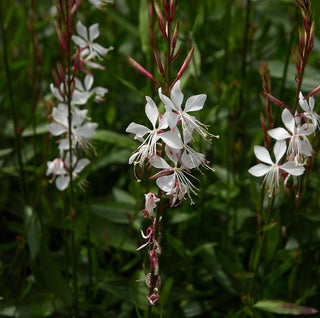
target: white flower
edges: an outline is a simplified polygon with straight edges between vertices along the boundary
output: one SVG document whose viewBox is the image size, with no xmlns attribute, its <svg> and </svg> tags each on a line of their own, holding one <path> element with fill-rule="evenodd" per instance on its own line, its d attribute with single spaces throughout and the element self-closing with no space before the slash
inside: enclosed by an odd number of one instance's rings
<svg viewBox="0 0 320 318">
<path fill-rule="evenodd" d="M 59 88 L 57 88 L 52 82 L 50 85 L 50 89 L 53 95 L 62 103 L 67 102 L 67 93 L 65 89 L 65 84 L 61 83 Z M 82 92 L 74 90 L 72 93 L 71 102 L 72 105 L 83 105 L 87 103 L 89 97 L 90 97 L 86 92 Z"/>
<path fill-rule="evenodd" d="M 95 94 L 95 102 L 99 103 L 100 102 L 104 101 L 104 95 L 108 93 L 108 89 L 102 87 L 98 87 L 92 88 L 93 82 L 94 82 L 94 78 L 92 75 L 88 74 L 85 77 L 84 82 L 84 86 L 78 78 L 75 78 L 75 86 L 74 93 L 86 95 L 88 100 L 89 99 L 91 95 Z"/>
<path fill-rule="evenodd" d="M 73 147 L 78 145 L 85 150 L 92 145 L 89 140 L 94 134 L 98 124 L 90 122 L 83 123 L 86 118 L 87 110 L 79 110 L 78 108 L 74 107 L 72 111 L 71 128 Z M 68 113 L 68 109 L 67 105 L 60 103 L 57 108 L 55 107 L 53 108 L 52 115 L 54 122 L 48 125 L 48 129 L 52 135 L 57 136 L 64 134 L 68 134 L 69 130 Z M 69 149 L 69 139 L 65 138 L 60 141 L 59 148 L 61 150 L 65 150 Z"/>
<path fill-rule="evenodd" d="M 113 0 L 89 0 L 89 2 L 93 4 L 93 5 L 99 9 L 103 9 L 108 3 L 113 3 Z"/>
<path fill-rule="evenodd" d="M 88 61 L 95 58 L 102 59 L 102 56 L 106 56 L 106 55 L 110 49 L 106 49 L 99 44 L 94 42 L 100 35 L 99 30 L 99 25 L 97 22 L 89 27 L 89 33 L 86 27 L 82 24 L 79 19 L 76 26 L 77 32 L 79 36 L 75 35 L 72 36 L 72 40 L 79 46 L 81 50 L 80 55 L 82 59 L 86 59 Z"/>
<path fill-rule="evenodd" d="M 320 129 L 320 117 L 317 113 L 313 111 L 315 103 L 314 98 L 312 97 L 309 98 L 309 104 L 304 98 L 304 97 L 300 91 L 299 96 L 299 103 L 304 112 L 305 117 L 311 120 L 313 125 L 315 127 Z"/>
<path fill-rule="evenodd" d="M 194 203 L 191 196 L 191 192 L 196 195 L 199 190 L 189 179 L 189 177 L 196 179 L 190 172 L 190 170 L 194 165 L 188 166 L 191 161 L 182 162 L 182 156 L 180 159 L 180 152 L 174 152 L 166 146 L 166 153 L 172 162 L 173 162 L 174 166 L 172 167 L 161 157 L 155 156 L 150 160 L 150 164 L 154 167 L 163 170 L 152 177 L 153 178 L 157 178 L 156 183 L 158 187 L 171 197 L 170 206 L 174 206 L 177 199 L 181 202 L 187 193 L 192 205 Z M 182 165 L 180 166 L 178 165 L 178 161 Z"/>
<path fill-rule="evenodd" d="M 147 102 L 145 108 L 145 112 L 148 118 L 152 125 L 152 129 L 147 128 L 147 127 L 133 122 L 127 127 L 126 132 L 135 134 L 135 138 L 143 143 L 138 147 L 137 152 L 130 157 L 129 162 L 130 163 L 138 164 L 142 165 L 145 160 L 149 159 L 156 154 L 157 150 L 157 143 L 159 139 L 166 143 L 170 147 L 176 149 L 182 149 L 182 143 L 180 135 L 178 130 L 168 131 L 164 131 L 168 126 L 168 120 L 167 115 L 160 116 L 157 106 L 154 102 L 150 97 L 146 96 Z M 158 128 L 155 127 L 158 120 Z M 143 137 L 147 135 L 145 139 Z"/>
<path fill-rule="evenodd" d="M 291 159 L 295 158 L 297 162 L 300 162 L 300 156 L 312 156 L 312 147 L 307 137 L 306 137 L 314 132 L 317 127 L 312 124 L 306 123 L 301 126 L 300 123 L 300 118 L 298 117 L 295 118 L 288 109 L 284 109 L 282 113 L 282 120 L 288 131 L 281 127 L 275 128 L 268 131 L 268 133 L 273 139 L 280 140 L 289 139 L 289 144 L 287 152 Z"/>
<path fill-rule="evenodd" d="M 166 110 L 169 114 L 169 124 L 171 128 L 175 127 L 180 119 L 181 121 L 183 130 L 183 134 L 185 137 L 188 133 L 190 136 L 195 129 L 202 137 L 208 141 L 208 137 L 215 137 L 207 131 L 208 127 L 189 114 L 189 112 L 197 111 L 202 109 L 208 95 L 203 94 L 191 96 L 187 100 L 183 111 L 181 107 L 183 100 L 184 96 L 180 88 L 180 81 L 178 80 L 174 85 L 171 91 L 170 99 L 166 96 L 162 94 L 160 87 L 159 90 L 159 94 L 160 98 L 165 105 Z"/>
<path fill-rule="evenodd" d="M 57 158 L 52 161 L 47 162 L 47 169 L 46 176 L 53 174 L 53 178 L 49 181 L 52 182 L 55 180 L 56 188 L 61 191 L 65 190 L 68 186 L 70 181 L 70 177 L 68 169 L 69 165 L 69 156 L 66 156 L 66 159 Z M 76 178 L 78 175 L 90 162 L 88 159 L 84 158 L 78 161 L 74 155 L 72 158 L 73 164 L 73 170 L 72 172 L 73 178 Z"/>
<path fill-rule="evenodd" d="M 268 151 L 265 147 L 261 146 L 254 146 L 254 152 L 258 160 L 262 161 L 264 163 L 260 163 L 250 168 L 248 172 L 254 176 L 258 177 L 265 176 L 262 185 L 266 184 L 267 190 L 271 196 L 279 191 L 279 182 L 281 169 L 291 175 L 296 176 L 302 175 L 305 169 L 302 165 L 297 164 L 293 161 L 287 162 L 281 165 L 279 163 L 280 159 L 282 158 L 286 151 L 286 143 L 283 139 L 275 143 L 273 150 L 275 158 L 275 162 L 273 162 Z"/>
</svg>

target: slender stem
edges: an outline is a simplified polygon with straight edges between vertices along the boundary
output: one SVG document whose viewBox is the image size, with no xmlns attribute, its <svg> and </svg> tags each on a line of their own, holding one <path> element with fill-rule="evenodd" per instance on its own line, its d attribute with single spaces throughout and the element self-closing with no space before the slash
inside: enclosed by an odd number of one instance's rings
<svg viewBox="0 0 320 318">
<path fill-rule="evenodd" d="M 7 44 L 6 33 L 4 24 L 3 13 L 2 1 L 0 1 L 0 24 L 2 40 L 3 48 L 3 57 L 5 69 L 7 88 L 11 110 L 14 127 L 15 143 L 16 152 L 17 152 L 19 171 L 21 191 L 26 202 L 28 202 L 28 198 L 24 171 L 23 166 L 22 154 L 21 149 L 21 142 L 18 125 L 18 121 L 17 110 L 14 101 L 13 94 L 13 90 L 11 84 L 11 76 L 9 67 L 8 50 Z"/>
<path fill-rule="evenodd" d="M 247 0 L 246 3 L 246 10 L 245 27 L 243 41 L 242 63 L 241 66 L 241 84 L 242 82 L 240 93 L 240 108 L 244 103 L 244 88 L 246 84 L 245 82 L 246 72 L 247 57 L 248 49 L 248 37 L 250 21 L 251 5 L 251 0 Z"/>
<path fill-rule="evenodd" d="M 266 232 L 267 232 L 265 228 L 262 228 L 262 233 L 261 233 L 259 228 L 259 233 L 253 253 L 253 257 L 252 259 L 253 261 L 251 265 L 251 271 L 253 271 L 254 275 L 249 288 L 249 295 L 251 295 L 254 287 L 254 283 L 255 283 L 259 265 L 261 260 L 262 252 L 266 236 Z M 272 198 L 268 200 L 268 205 L 265 218 L 264 227 L 268 225 L 271 219 L 275 196 L 272 196 Z"/>
<path fill-rule="evenodd" d="M 71 58 L 70 46 L 71 34 L 70 26 L 73 21 L 70 21 L 71 15 L 68 0 L 66 0 L 65 4 L 66 8 L 65 12 L 67 37 L 66 41 L 67 53 L 66 61 L 67 67 L 67 95 L 68 117 L 68 123 L 69 159 L 69 169 L 70 189 L 69 193 L 70 205 L 70 214 L 72 221 L 71 239 L 72 259 L 72 271 L 73 281 L 74 305 L 73 303 L 74 317 L 77 318 L 78 316 L 78 298 L 77 275 L 76 253 L 75 238 L 75 221 L 74 198 L 74 191 L 73 168 L 73 153 L 72 130 L 72 108 L 71 104 L 72 94 L 71 90 L 72 88 L 72 81 Z"/>
</svg>

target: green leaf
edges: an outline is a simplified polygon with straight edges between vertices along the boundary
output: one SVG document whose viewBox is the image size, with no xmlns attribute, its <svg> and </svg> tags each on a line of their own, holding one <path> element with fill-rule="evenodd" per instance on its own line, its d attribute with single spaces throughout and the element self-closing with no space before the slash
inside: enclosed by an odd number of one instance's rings
<svg viewBox="0 0 320 318">
<path fill-rule="evenodd" d="M 37 214 L 33 211 L 31 207 L 26 207 L 24 212 L 24 216 L 25 228 L 27 239 L 30 250 L 31 255 L 31 259 L 35 258 L 39 251 L 41 239 L 41 229 L 39 220 Z"/>
<path fill-rule="evenodd" d="M 285 302 L 280 300 L 274 300 L 265 299 L 258 301 L 254 306 L 254 307 L 264 311 L 270 312 L 278 314 L 302 315 L 309 315 L 313 314 L 318 313 L 318 310 L 313 308 L 299 305 L 292 303 Z"/>
<path fill-rule="evenodd" d="M 113 131 L 105 130 L 98 130 L 94 136 L 93 135 L 92 140 L 95 140 L 108 143 L 110 144 L 114 144 L 120 147 L 124 147 L 134 149 L 136 148 L 136 144 L 134 140 L 129 137 L 129 135 L 124 135 L 117 133 Z"/>
<path fill-rule="evenodd" d="M 28 127 L 25 129 L 24 130 L 22 134 L 23 137 L 32 137 L 32 136 L 44 134 L 48 132 L 47 123 L 43 123 L 45 124 L 41 124 L 35 127 L 35 129 L 32 127 Z"/>
<path fill-rule="evenodd" d="M 43 277 L 47 287 L 58 297 L 71 307 L 72 294 L 70 288 L 63 277 L 59 268 L 47 246 L 45 242 L 42 242 L 40 251 L 39 252 L 40 267 L 39 269 Z"/>
<path fill-rule="evenodd" d="M 4 148 L 6 149 L 1 149 L 0 152 L 0 157 L 3 157 L 9 154 L 13 151 L 13 148 Z"/>
<path fill-rule="evenodd" d="M 139 19 L 139 30 L 141 42 L 142 49 L 144 53 L 146 53 L 148 49 L 149 37 L 149 22 L 148 5 L 148 1 L 146 0 L 140 0 Z"/>
</svg>

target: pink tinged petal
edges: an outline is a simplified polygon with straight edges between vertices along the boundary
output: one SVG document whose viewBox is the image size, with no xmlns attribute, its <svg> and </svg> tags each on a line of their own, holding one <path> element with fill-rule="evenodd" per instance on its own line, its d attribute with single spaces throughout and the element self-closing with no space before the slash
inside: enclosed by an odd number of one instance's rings
<svg viewBox="0 0 320 318">
<path fill-rule="evenodd" d="M 203 94 L 198 95 L 192 96 L 187 99 L 184 111 L 187 112 L 193 111 L 197 111 L 202 109 L 207 97 L 207 95 Z"/>
<path fill-rule="evenodd" d="M 94 77 L 93 76 L 88 74 L 88 75 L 85 76 L 84 83 L 86 90 L 86 91 L 90 91 L 92 87 L 94 81 Z"/>
<path fill-rule="evenodd" d="M 279 128 L 275 128 L 270 130 L 269 129 L 267 133 L 273 138 L 277 140 L 283 140 L 289 138 L 291 138 L 291 136 L 284 128 L 280 127 L 277 127 Z"/>
<path fill-rule="evenodd" d="M 156 183 L 161 190 L 165 191 L 165 192 L 170 194 L 172 191 L 175 185 L 175 177 L 173 173 L 172 175 L 159 177 L 156 181 Z"/>
<path fill-rule="evenodd" d="M 80 126 L 77 130 L 77 134 L 78 132 L 82 137 L 87 138 L 91 138 L 95 133 L 95 131 L 99 124 L 95 123 L 87 122 L 89 123 L 85 123 L 81 128 Z"/>
<path fill-rule="evenodd" d="M 176 156 L 180 155 L 180 153 L 179 149 L 174 149 L 174 148 L 172 149 L 168 147 L 165 147 L 165 150 L 167 155 L 174 164 L 174 166 L 177 166 L 178 161 L 178 157 Z"/>
<path fill-rule="evenodd" d="M 95 39 L 99 37 L 100 33 L 99 32 L 99 24 L 97 23 L 94 24 L 89 27 L 89 38 L 91 42 L 95 40 Z"/>
<path fill-rule="evenodd" d="M 293 134 L 295 133 L 295 121 L 294 117 L 289 110 L 285 108 L 282 113 L 282 120 L 287 129 Z"/>
<path fill-rule="evenodd" d="M 161 100 L 164 104 L 167 111 L 175 110 L 177 111 L 180 110 L 176 108 L 176 107 L 168 97 L 163 94 L 162 93 L 161 86 L 158 91 L 159 92 L 159 96 Z"/>
<path fill-rule="evenodd" d="M 130 123 L 126 130 L 127 133 L 131 133 L 136 134 L 137 137 L 142 137 L 146 134 L 150 132 L 151 132 L 150 129 L 142 125 L 131 122 L 133 123 Z"/>
<path fill-rule="evenodd" d="M 158 135 L 166 144 L 167 145 L 171 148 L 177 149 L 181 149 L 182 147 L 182 142 L 181 137 L 177 129 L 173 131 L 169 131 L 162 133 Z"/>
<path fill-rule="evenodd" d="M 269 172 L 269 171 L 273 168 L 268 165 L 262 164 L 258 164 L 252 167 L 248 170 L 249 173 L 256 177 L 260 177 L 263 176 Z"/>
<path fill-rule="evenodd" d="M 56 185 L 57 189 L 61 191 L 65 190 L 68 186 L 70 179 L 68 175 L 66 176 L 59 176 L 56 180 Z"/>
<path fill-rule="evenodd" d="M 153 100 L 148 96 L 146 96 L 147 103 L 146 104 L 145 108 L 145 112 L 153 127 L 154 129 L 156 124 L 156 123 L 159 116 L 158 108 L 157 107 Z"/>
<path fill-rule="evenodd" d="M 302 175 L 306 169 L 301 165 L 294 163 L 296 162 L 290 161 L 283 164 L 284 165 L 279 166 L 279 168 L 287 172 L 291 175 L 298 176 Z"/>
<path fill-rule="evenodd" d="M 77 31 L 78 34 L 87 41 L 88 41 L 88 37 L 87 28 L 82 24 L 80 20 L 77 23 L 76 27 Z"/>
<path fill-rule="evenodd" d="M 174 85 L 171 91 L 171 99 L 173 103 L 176 107 L 176 110 L 181 110 L 181 105 L 183 101 L 184 96 L 180 88 L 180 80 L 178 80 Z"/>
<path fill-rule="evenodd" d="M 277 164 L 286 152 L 286 142 L 283 140 L 279 140 L 281 141 L 277 141 L 274 145 L 273 151 L 275 156 L 276 162 Z"/>
<path fill-rule="evenodd" d="M 87 42 L 82 39 L 81 37 L 74 35 L 72 37 L 73 42 L 78 46 L 81 48 L 83 48 L 88 46 Z"/>
<path fill-rule="evenodd" d="M 154 167 L 160 169 L 171 169 L 170 165 L 161 157 L 157 156 L 153 156 L 150 160 L 150 164 Z"/>
<path fill-rule="evenodd" d="M 81 159 L 77 162 L 76 166 L 73 171 L 73 173 L 77 174 L 81 172 L 90 162 L 87 158 L 83 158 Z"/>
<path fill-rule="evenodd" d="M 254 146 L 254 152 L 258 160 L 262 161 L 263 162 L 268 164 L 273 165 L 273 161 L 271 159 L 270 155 L 268 151 L 265 147 L 257 145 L 258 146 Z"/>
<path fill-rule="evenodd" d="M 53 123 L 52 123 L 47 126 L 50 133 L 55 136 L 58 136 L 66 132 L 67 132 L 67 127 L 65 127 L 59 124 Z"/>
</svg>

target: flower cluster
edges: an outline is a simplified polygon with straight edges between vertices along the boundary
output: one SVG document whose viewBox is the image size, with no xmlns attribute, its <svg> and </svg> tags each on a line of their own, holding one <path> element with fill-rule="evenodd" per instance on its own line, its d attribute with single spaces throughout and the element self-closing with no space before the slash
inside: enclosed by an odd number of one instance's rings
<svg viewBox="0 0 320 318">
<path fill-rule="evenodd" d="M 92 68 L 104 68 L 99 64 L 93 61 L 107 54 L 108 50 L 97 43 L 93 42 L 99 35 L 99 27 L 97 23 L 89 27 L 89 31 L 79 20 L 76 27 L 79 36 L 73 35 L 70 23 L 73 14 L 79 5 L 65 8 L 58 6 L 57 10 L 60 14 L 61 22 L 61 26 L 56 23 L 57 32 L 59 37 L 64 59 L 62 63 L 58 62 L 58 73 L 53 70 L 53 76 L 55 80 L 55 84 L 50 84 L 50 88 L 53 95 L 58 101 L 57 106 L 53 107 L 52 111 L 50 115 L 51 122 L 48 126 L 49 132 L 53 135 L 61 138 L 58 142 L 59 157 L 47 163 L 47 170 L 46 175 L 52 175 L 50 182 L 55 181 L 56 187 L 61 191 L 65 190 L 68 186 L 71 178 L 75 179 L 78 175 L 90 162 L 87 158 L 78 159 L 80 155 L 87 152 L 90 149 L 95 149 L 89 139 L 94 135 L 98 124 L 91 121 L 87 109 L 80 109 L 80 107 L 88 103 L 88 100 L 92 98 L 95 102 L 102 102 L 108 90 L 102 87 L 93 87 L 94 78 L 92 73 L 82 67 L 85 64 Z M 70 41 L 71 38 L 76 45 L 75 49 L 76 53 L 72 56 Z M 83 81 L 77 77 L 80 69 L 86 73 Z"/>
<path fill-rule="evenodd" d="M 308 136 L 314 133 L 319 126 L 320 120 L 320 116 L 313 111 L 314 107 L 314 98 L 311 96 L 307 102 L 300 91 L 299 98 L 299 102 L 302 112 L 293 115 L 289 109 L 285 108 L 282 113 L 282 120 L 286 129 L 282 127 L 274 128 L 267 131 L 269 136 L 276 140 L 273 150 L 275 158 L 275 162 L 273 162 L 267 149 L 261 146 L 254 146 L 254 152 L 258 160 L 262 162 L 249 169 L 249 173 L 257 177 L 264 176 L 263 184 L 271 196 L 279 191 L 280 178 L 283 178 L 285 186 L 291 175 L 296 181 L 296 177 L 301 175 L 305 172 L 305 168 L 313 154 L 313 150 L 310 142 Z M 286 157 L 285 163 L 280 163 L 285 153 Z"/>
<path fill-rule="evenodd" d="M 136 134 L 134 138 L 141 142 L 141 144 L 129 159 L 129 163 L 139 167 L 140 172 L 145 164 L 161 170 L 150 178 L 156 179 L 156 183 L 160 190 L 164 193 L 170 196 L 170 206 L 179 205 L 187 194 L 193 204 L 192 194 L 198 194 L 198 189 L 193 183 L 196 178 L 190 170 L 195 169 L 200 170 L 201 166 L 207 169 L 213 170 L 203 154 L 195 151 L 189 144 L 193 139 L 193 133 L 197 133 L 209 143 L 211 137 L 218 137 L 209 133 L 207 127 L 193 116 L 189 113 L 200 110 L 203 108 L 207 96 L 203 94 L 193 96 L 187 99 L 183 110 L 182 107 L 184 96 L 180 88 L 180 81 L 177 81 L 172 89 L 170 98 L 162 94 L 161 88 L 159 88 L 159 96 L 165 107 L 165 111 L 162 115 L 155 103 L 150 97 L 146 96 L 146 102 L 145 111 L 148 118 L 151 123 L 152 129 L 138 123 L 130 123 L 125 132 Z"/>
</svg>

